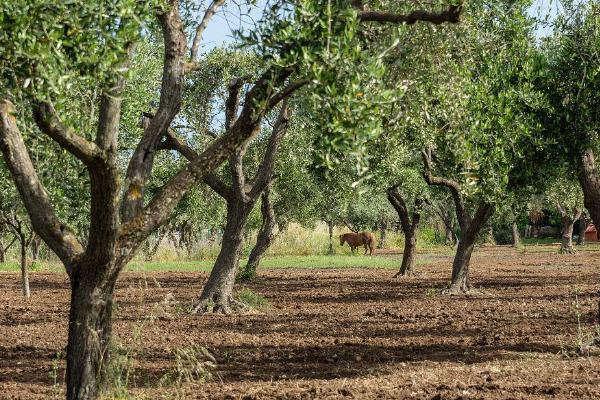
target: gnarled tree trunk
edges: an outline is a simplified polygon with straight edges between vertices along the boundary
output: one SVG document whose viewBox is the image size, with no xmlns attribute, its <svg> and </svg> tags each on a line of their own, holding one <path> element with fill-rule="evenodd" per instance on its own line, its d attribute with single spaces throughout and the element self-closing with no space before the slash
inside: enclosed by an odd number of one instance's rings
<svg viewBox="0 0 600 400">
<path fill-rule="evenodd" d="M 578 221 L 579 221 L 578 228 L 578 234 L 577 245 L 581 246 L 585 245 L 585 232 L 587 228 L 588 224 L 588 219 L 586 214 L 585 211 L 583 211 Z"/>
<path fill-rule="evenodd" d="M 329 238 L 329 244 L 328 253 L 329 255 L 333 255 L 335 254 L 333 242 L 333 236 L 334 224 L 332 220 L 328 220 L 330 221 L 327 221 L 328 230 Z"/>
<path fill-rule="evenodd" d="M 252 208 L 253 204 L 242 204 L 235 202 L 229 202 L 227 209 L 227 223 L 224 232 L 222 245 L 208 280 L 204 286 L 196 307 L 194 312 L 216 312 L 228 314 L 235 310 L 238 306 L 237 302 L 233 299 L 233 290 L 236 273 L 238 269 L 243 240 L 244 231 L 246 226 L 249 214 Z"/>
<path fill-rule="evenodd" d="M 275 158 L 281 140 L 287 129 L 289 118 L 287 104 L 284 103 L 275 124 L 266 149 L 264 157 L 252 184 L 247 184 L 243 169 L 243 160 L 247 146 L 238 149 L 229 159 L 229 168 L 232 178 L 232 187 L 225 186 L 216 176 L 210 176 L 204 181 L 227 201 L 227 223 L 224 231 L 221 249 L 207 282 L 204 287 L 194 310 L 196 312 L 212 312 L 229 313 L 242 305 L 233 299 L 233 288 L 237 271 L 239 267 L 239 261 L 247 219 L 260 195 L 271 185 Z M 236 113 L 232 113 L 225 119 L 229 121 Z"/>
<path fill-rule="evenodd" d="M 432 149 L 430 148 L 421 152 L 424 166 L 423 176 L 428 185 L 433 185 L 447 187 L 451 193 L 455 206 L 456 215 L 461 231 L 461 236 L 458 241 L 455 257 L 453 261 L 452 276 L 450 287 L 444 292 L 449 294 L 468 293 L 471 291 L 471 287 L 469 275 L 470 267 L 470 262 L 475 243 L 483 227 L 487 222 L 493 213 L 494 208 L 492 204 L 485 202 L 480 202 L 472 218 L 467 210 L 461 192 L 459 183 L 452 179 L 434 176 L 432 170 L 433 166 L 432 157 Z"/>
<path fill-rule="evenodd" d="M 107 279 L 98 272 L 109 268 L 100 268 L 92 263 L 87 262 L 84 264 L 72 265 L 73 274 L 71 278 L 71 307 L 69 317 L 69 326 L 67 352 L 67 400 L 96 399 L 105 387 L 105 378 L 109 362 L 109 346 L 111 334 L 111 321 L 113 301 L 114 279 Z M 98 268 L 97 272 L 92 270 Z"/>
<path fill-rule="evenodd" d="M 450 294 L 469 293 L 472 288 L 469 275 L 470 267 L 470 262 L 475 243 L 483 227 L 493 213 L 493 206 L 488 203 L 480 203 L 473 218 L 469 218 L 467 214 L 463 215 L 461 226 L 462 235 L 458 242 L 455 257 L 453 261 L 451 284 L 446 293 Z"/>
<path fill-rule="evenodd" d="M 587 210 L 596 227 L 600 230 L 600 176 L 595 162 L 595 158 L 592 150 L 588 149 L 584 153 L 581 159 L 578 177 L 584 196 L 584 203 Z"/>
<path fill-rule="evenodd" d="M 20 265 L 22 280 L 22 290 L 24 297 L 28 298 L 30 295 L 29 274 L 27 262 L 27 240 L 24 235 L 20 235 L 19 239 L 20 243 Z"/>
<path fill-rule="evenodd" d="M 398 214 L 403 232 L 405 236 L 405 240 L 402 263 L 399 271 L 393 277 L 414 275 L 414 271 L 416 247 L 416 233 L 419 225 L 422 200 L 418 198 L 415 199 L 411 218 L 405 201 L 397 189 L 398 186 L 393 186 L 387 190 L 388 199 Z"/>
<path fill-rule="evenodd" d="M 520 243 L 520 236 L 518 226 L 516 222 L 511 223 L 512 243 L 512 247 L 516 248 L 519 247 Z"/>
<path fill-rule="evenodd" d="M 40 256 L 41 246 L 41 238 L 37 235 L 35 233 L 31 240 L 31 247 L 32 261 L 34 261 L 38 260 Z"/>
<path fill-rule="evenodd" d="M 262 224 L 258 234 L 256 243 L 251 252 L 247 263 L 243 270 L 238 275 L 238 280 L 245 282 L 250 281 L 255 278 L 257 269 L 262 258 L 273 242 L 275 238 L 274 232 L 275 224 L 275 213 L 270 198 L 270 189 L 268 186 L 262 194 L 261 210 L 262 218 Z"/>
<path fill-rule="evenodd" d="M 561 204 L 557 203 L 557 207 L 560 214 L 561 215 L 562 225 L 561 233 L 562 237 L 561 246 L 559 252 L 562 254 L 571 254 L 575 253 L 575 249 L 573 246 L 572 238 L 574 223 L 580 218 L 581 214 L 581 210 L 577 208 L 571 213 L 565 208 Z"/>
</svg>

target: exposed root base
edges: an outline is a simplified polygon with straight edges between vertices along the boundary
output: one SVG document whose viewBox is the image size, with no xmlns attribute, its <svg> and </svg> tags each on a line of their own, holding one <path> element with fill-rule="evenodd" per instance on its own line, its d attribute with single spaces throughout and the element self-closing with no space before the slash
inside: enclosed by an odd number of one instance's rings
<svg viewBox="0 0 600 400">
<path fill-rule="evenodd" d="M 402 272 L 404 271 L 399 271 L 395 274 L 394 274 L 392 278 L 405 278 L 416 277 L 417 275 L 417 273 L 413 271 L 408 271 Z"/>
<path fill-rule="evenodd" d="M 575 248 L 573 247 L 561 247 L 559 251 L 559 254 L 575 254 L 576 252 Z"/>
<path fill-rule="evenodd" d="M 216 313 L 228 315 L 235 313 L 242 312 L 249 308 L 243 303 L 234 299 L 232 295 L 226 296 L 215 295 L 203 300 L 199 300 L 191 312 L 194 314 Z"/>
</svg>

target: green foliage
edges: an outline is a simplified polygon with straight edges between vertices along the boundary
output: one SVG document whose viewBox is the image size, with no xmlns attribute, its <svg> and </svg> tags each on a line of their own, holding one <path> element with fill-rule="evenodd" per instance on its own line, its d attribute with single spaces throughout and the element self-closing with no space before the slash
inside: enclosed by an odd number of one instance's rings
<svg viewBox="0 0 600 400">
<path fill-rule="evenodd" d="M 94 86 L 100 82 L 112 82 L 116 77 L 114 68 L 126 59 L 128 44 L 139 37 L 143 26 L 162 1 L 158 0 L 143 2 L 132 0 L 98 1 L 93 2 L 76 0 L 64 2 L 49 2 L 45 0 L 16 0 L 3 2 L 0 6 L 0 66 L 0 78 L 3 83 L 0 94 L 24 92 L 39 100 L 60 95 L 74 86 L 83 84 Z"/>
<path fill-rule="evenodd" d="M 310 95 L 321 134 L 315 139 L 316 154 L 315 165 L 329 169 L 340 162 L 345 156 L 350 155 L 359 174 L 365 173 L 366 143 L 381 132 L 381 105 L 390 100 L 390 92 L 380 90 L 379 82 L 384 70 L 380 59 L 363 49 L 357 34 L 359 26 L 355 12 L 347 0 L 303 0 L 292 3 L 276 1 L 267 11 L 259 24 L 259 28 L 244 37 L 246 43 L 252 45 L 266 62 L 279 69 L 298 72 L 294 79 L 305 80 L 310 84 Z"/>
<path fill-rule="evenodd" d="M 581 156 L 583 150 L 589 148 L 598 149 L 600 129 L 600 109 L 598 105 L 600 101 L 600 5 L 595 1 L 576 3 L 568 1 L 565 4 L 565 14 L 558 17 L 551 37 L 546 40 L 543 49 L 548 61 L 549 75 L 544 88 L 547 92 L 553 108 L 547 116 L 547 133 L 554 146 L 550 149 L 554 154 L 570 161 Z"/>
<path fill-rule="evenodd" d="M 269 307 L 269 301 L 263 296 L 259 294 L 255 293 L 251 290 L 247 288 L 243 288 L 236 293 L 236 299 L 245 305 L 250 308 L 259 310 L 264 309 Z"/>
</svg>

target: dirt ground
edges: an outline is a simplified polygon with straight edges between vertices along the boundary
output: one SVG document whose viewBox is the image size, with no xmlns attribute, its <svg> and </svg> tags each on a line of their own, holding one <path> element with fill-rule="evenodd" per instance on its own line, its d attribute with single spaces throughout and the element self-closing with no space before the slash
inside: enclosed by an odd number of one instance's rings
<svg viewBox="0 0 600 400">
<path fill-rule="evenodd" d="M 479 249 L 472 259 L 472 282 L 485 293 L 475 297 L 450 297 L 439 294 L 449 281 L 451 255 L 421 254 L 418 278 L 392 279 L 393 269 L 276 269 L 260 271 L 260 279 L 247 288 L 268 298 L 270 308 L 240 315 L 190 315 L 185 311 L 207 277 L 206 273 L 124 273 L 118 284 L 114 323 L 115 341 L 131 363 L 122 370 L 129 373 L 127 385 L 134 398 L 295 399 L 330 398 L 387 399 L 600 399 L 600 355 L 582 356 L 574 352 L 580 339 L 593 334 L 600 278 L 600 252 L 584 251 L 572 256 L 561 256 L 553 252 L 517 251 L 500 247 Z M 32 273 L 32 298 L 26 302 L 20 295 L 19 276 L 15 273 L 0 273 L 0 399 L 43 399 L 64 396 L 63 378 L 69 296 L 67 276 L 59 273 Z M 204 346 L 215 356 L 217 366 L 207 384 L 179 384 L 161 378 L 173 372 L 176 351 L 194 345 Z"/>
</svg>

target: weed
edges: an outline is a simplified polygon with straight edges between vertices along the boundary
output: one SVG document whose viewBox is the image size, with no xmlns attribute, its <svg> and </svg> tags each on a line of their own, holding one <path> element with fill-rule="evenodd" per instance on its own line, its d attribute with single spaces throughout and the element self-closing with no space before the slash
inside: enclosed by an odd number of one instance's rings
<svg viewBox="0 0 600 400">
<path fill-rule="evenodd" d="M 589 356 L 593 353 L 597 353 L 600 348 L 600 325 L 595 325 L 591 333 L 586 331 L 582 326 L 582 320 L 581 322 L 582 313 L 579 301 L 579 296 L 581 293 L 581 289 L 574 289 L 574 298 L 573 307 L 577 325 L 577 331 L 574 343 L 574 353 L 578 355 Z"/>
<path fill-rule="evenodd" d="M 241 302 L 250 308 L 259 309 L 264 309 L 269 307 L 269 303 L 267 299 L 263 296 L 259 294 L 252 292 L 249 288 L 244 288 L 237 292 L 236 296 L 237 300 Z"/>
<path fill-rule="evenodd" d="M 43 263 L 39 261 L 33 261 L 29 266 L 29 271 L 33 272 L 37 272 L 43 270 L 45 267 L 44 263 Z"/>
<path fill-rule="evenodd" d="M 212 371 L 217 365 L 217 360 L 204 346 L 192 345 L 174 350 L 175 364 L 172 370 L 165 374 L 160 381 L 161 386 L 174 386 L 179 389 L 183 384 L 198 383 L 204 383 L 212 378 Z"/>
<path fill-rule="evenodd" d="M 52 367 L 49 373 L 50 377 L 53 381 L 52 390 L 52 398 L 60 399 L 64 397 L 63 389 L 60 383 L 59 384 L 58 373 L 59 367 L 62 356 L 62 351 L 57 351 L 55 356 L 52 360 Z"/>
<path fill-rule="evenodd" d="M 425 296 L 428 297 L 435 297 L 437 294 L 438 293 L 436 289 L 434 288 L 427 288 L 425 291 Z"/>
</svg>

